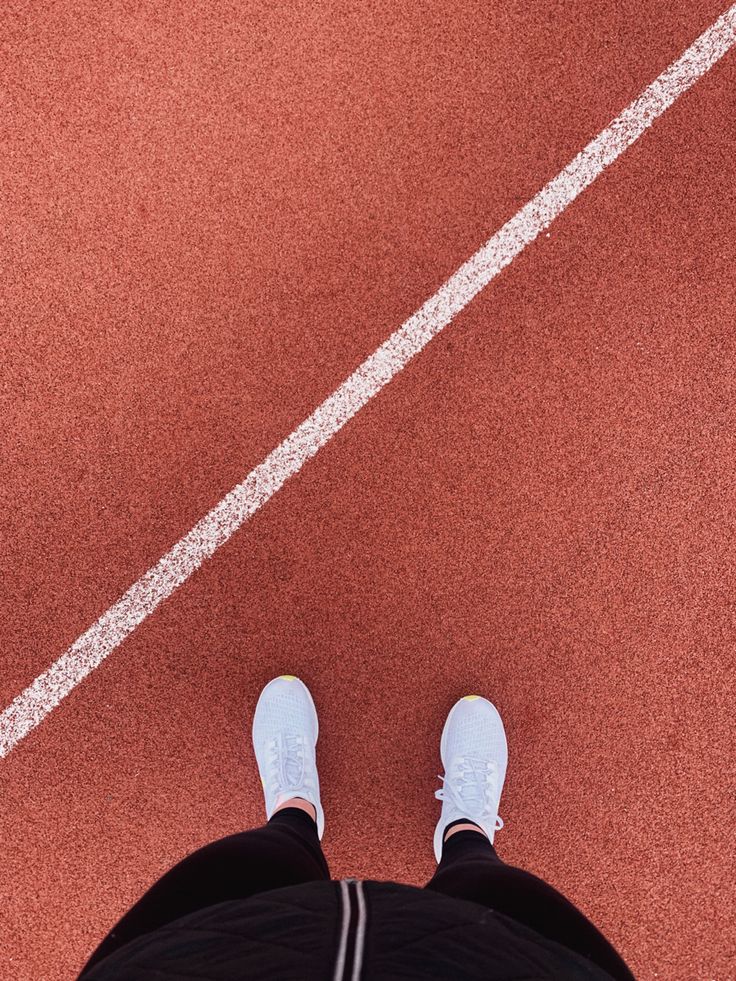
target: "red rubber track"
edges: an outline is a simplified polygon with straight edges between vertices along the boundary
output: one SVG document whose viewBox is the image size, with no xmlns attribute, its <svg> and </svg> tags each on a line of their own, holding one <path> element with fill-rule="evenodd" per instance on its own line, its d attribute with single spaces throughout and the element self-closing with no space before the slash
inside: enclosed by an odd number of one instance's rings
<svg viewBox="0 0 736 981">
<path fill-rule="evenodd" d="M 546 877 L 591 915 L 643 979 L 727 979 L 736 975 L 732 925 L 734 558 L 736 170 L 736 61 L 732 52 L 684 96 L 257 515 L 5 759 L 0 770 L 4 979 L 69 979 L 116 920 L 160 874 L 195 847 L 265 819 L 249 733 L 256 696 L 269 678 L 288 671 L 309 683 L 321 716 L 319 760 L 327 822 L 324 844 L 334 873 L 421 883 L 432 873 L 440 727 L 457 696 L 476 690 L 497 702 L 508 728 L 510 764 L 497 843 L 503 857 Z M 6 3 L 1 17 L 4 151 L 0 156 L 3 267 L 0 514 L 3 557 L 0 694 L 5 707 L 324 398 L 467 258 L 723 12 L 719 2 L 621 0 L 616 4 L 169 3 Z"/>
</svg>

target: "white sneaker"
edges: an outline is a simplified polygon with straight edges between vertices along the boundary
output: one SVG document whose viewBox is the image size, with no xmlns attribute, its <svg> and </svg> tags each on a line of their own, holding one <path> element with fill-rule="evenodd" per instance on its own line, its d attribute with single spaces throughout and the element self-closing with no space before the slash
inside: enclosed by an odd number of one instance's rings
<svg viewBox="0 0 736 981">
<path fill-rule="evenodd" d="M 434 834 L 434 850 L 437 862 L 441 861 L 444 832 L 448 824 L 465 817 L 481 826 L 493 843 L 495 832 L 503 827 L 503 822 L 497 813 L 508 762 L 508 747 L 501 717 L 493 704 L 479 695 L 467 695 L 457 701 L 449 713 L 441 737 L 441 759 L 445 768 L 444 787 L 435 793 L 436 798 L 443 801 L 441 815 Z"/>
<path fill-rule="evenodd" d="M 292 797 L 301 797 L 313 804 L 316 810 L 318 834 L 321 840 L 324 832 L 324 813 L 321 805 L 318 774 L 316 764 L 316 746 L 319 728 L 315 705 L 307 686 L 295 676 L 283 675 L 269 682 L 260 694 L 254 716 L 252 730 L 253 745 L 264 792 L 267 818 L 271 818 L 276 808 Z"/>
</svg>

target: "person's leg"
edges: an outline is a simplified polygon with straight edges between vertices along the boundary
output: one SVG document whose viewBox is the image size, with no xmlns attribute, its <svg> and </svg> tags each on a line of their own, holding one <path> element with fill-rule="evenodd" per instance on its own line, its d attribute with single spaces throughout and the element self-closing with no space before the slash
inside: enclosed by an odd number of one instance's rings
<svg viewBox="0 0 736 981">
<path fill-rule="evenodd" d="M 465 830 L 458 820 L 445 831 L 441 860 L 436 872 L 425 888 L 491 908 L 529 927 L 538 933 L 577 952 L 605 970 L 617 981 L 634 981 L 633 975 L 613 947 L 589 920 L 558 891 L 531 873 L 504 863 L 482 830 Z"/>
<path fill-rule="evenodd" d="M 98 962 L 133 939 L 199 909 L 226 901 L 246 898 L 257 893 L 310 881 L 331 879 L 328 864 L 322 851 L 316 823 L 311 814 L 314 809 L 303 808 L 301 802 L 291 807 L 287 801 L 263 827 L 232 835 L 205 846 L 183 859 L 154 884 L 120 921 L 98 947 L 83 969 L 80 978 Z"/>
</svg>

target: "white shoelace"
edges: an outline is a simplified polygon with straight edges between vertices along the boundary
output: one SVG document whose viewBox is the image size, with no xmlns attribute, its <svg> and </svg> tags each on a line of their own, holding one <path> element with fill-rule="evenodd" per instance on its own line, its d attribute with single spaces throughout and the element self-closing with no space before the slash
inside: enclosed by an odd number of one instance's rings
<svg viewBox="0 0 736 981">
<path fill-rule="evenodd" d="M 498 768 L 492 761 L 474 759 L 465 757 L 459 761 L 459 772 L 451 778 L 438 775 L 444 786 L 435 792 L 435 797 L 440 800 L 450 800 L 462 817 L 466 817 L 471 821 L 475 818 L 480 819 L 485 811 L 492 811 L 497 790 Z M 496 831 L 503 829 L 503 821 L 497 813 L 495 827 Z"/>
<path fill-rule="evenodd" d="M 311 781 L 305 778 L 305 768 L 304 737 L 298 734 L 281 733 L 269 743 L 269 786 L 272 793 L 286 793 L 290 796 L 294 796 L 296 791 L 307 787 L 311 788 Z"/>
</svg>

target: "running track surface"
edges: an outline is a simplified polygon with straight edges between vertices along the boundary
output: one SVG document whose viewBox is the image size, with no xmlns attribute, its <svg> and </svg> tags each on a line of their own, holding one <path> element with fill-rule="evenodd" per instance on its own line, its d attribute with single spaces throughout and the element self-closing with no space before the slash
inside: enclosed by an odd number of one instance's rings
<svg viewBox="0 0 736 981">
<path fill-rule="evenodd" d="M 195 847 L 264 820 L 249 729 L 260 687 L 277 673 L 298 673 L 310 686 L 320 711 L 320 767 L 331 873 L 421 883 L 432 874 L 440 726 L 459 695 L 481 691 L 502 710 L 511 749 L 498 851 L 557 885 L 607 933 L 642 979 L 731 979 L 736 973 L 732 926 L 734 560 L 735 355 L 736 61 L 732 51 L 688 92 L 242 529 L 1 762 L 3 978 L 68 980 L 118 918 L 159 875 Z M 64 1 L 51 5 L 6 4 L 2 17 L 3 151 L 0 168 L 3 204 L 1 537 L 3 550 L 0 703 L 7 706 L 175 542 L 276 446 L 462 263 L 723 12 L 723 3 L 641 0 L 602 5 L 536 4 L 99 4 Z"/>
</svg>

